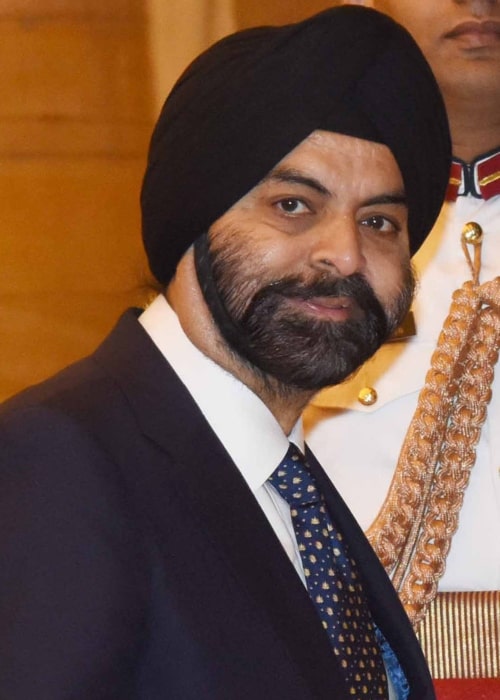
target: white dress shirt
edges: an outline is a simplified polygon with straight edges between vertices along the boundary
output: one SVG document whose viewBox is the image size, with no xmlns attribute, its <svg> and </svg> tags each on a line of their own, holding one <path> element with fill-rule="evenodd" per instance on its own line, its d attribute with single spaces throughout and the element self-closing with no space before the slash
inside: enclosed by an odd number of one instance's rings
<svg viewBox="0 0 500 700">
<path fill-rule="evenodd" d="M 305 579 L 293 529 L 289 506 L 266 481 L 286 454 L 290 440 L 303 452 L 304 446 L 301 420 L 296 424 L 287 438 L 275 418 L 259 397 L 245 385 L 202 353 L 193 345 L 184 332 L 177 316 L 163 296 L 158 296 L 139 318 L 141 324 L 182 381 L 243 476 L 304 583 Z"/>
</svg>

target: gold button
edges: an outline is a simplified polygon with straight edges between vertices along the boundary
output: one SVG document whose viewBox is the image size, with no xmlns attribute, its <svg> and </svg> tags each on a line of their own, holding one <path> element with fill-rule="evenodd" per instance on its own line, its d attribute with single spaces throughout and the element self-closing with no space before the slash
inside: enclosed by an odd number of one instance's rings
<svg viewBox="0 0 500 700">
<path fill-rule="evenodd" d="M 366 406 L 370 406 L 376 403 L 378 397 L 375 389 L 371 387 L 365 387 L 358 393 L 358 400 L 361 404 Z"/>
<path fill-rule="evenodd" d="M 462 233 L 463 240 L 467 243 L 475 246 L 479 244 L 482 240 L 483 236 L 483 232 L 481 227 L 478 223 L 474 222 L 469 222 L 464 225 Z"/>
</svg>

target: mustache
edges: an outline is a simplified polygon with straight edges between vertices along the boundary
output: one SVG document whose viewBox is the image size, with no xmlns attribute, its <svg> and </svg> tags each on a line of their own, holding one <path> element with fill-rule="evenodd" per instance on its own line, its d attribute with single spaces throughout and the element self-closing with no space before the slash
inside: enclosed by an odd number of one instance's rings
<svg viewBox="0 0 500 700">
<path fill-rule="evenodd" d="M 297 278 L 289 277 L 270 283 L 256 292 L 241 319 L 243 326 L 256 309 L 262 302 L 278 297 L 299 298 L 306 301 L 315 297 L 352 297 L 364 313 L 376 311 L 377 315 L 385 317 L 385 313 L 371 286 L 362 275 L 356 273 L 347 277 L 322 279 L 307 283 Z"/>
</svg>

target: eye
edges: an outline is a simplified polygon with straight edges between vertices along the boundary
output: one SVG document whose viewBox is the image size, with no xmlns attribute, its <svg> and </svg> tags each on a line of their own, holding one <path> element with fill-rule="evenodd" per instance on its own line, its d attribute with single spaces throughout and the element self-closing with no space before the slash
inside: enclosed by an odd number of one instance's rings
<svg viewBox="0 0 500 700">
<path fill-rule="evenodd" d="M 393 220 L 381 215 L 373 215 L 366 218 L 361 221 L 361 225 L 373 229 L 382 233 L 398 233 L 401 229 L 400 225 L 396 222 L 393 221 Z"/>
<path fill-rule="evenodd" d="M 289 197 L 289 198 L 282 199 L 276 202 L 275 205 L 279 210 L 288 215 L 298 215 L 306 213 L 310 213 L 310 207 L 302 200 L 298 198 Z"/>
</svg>

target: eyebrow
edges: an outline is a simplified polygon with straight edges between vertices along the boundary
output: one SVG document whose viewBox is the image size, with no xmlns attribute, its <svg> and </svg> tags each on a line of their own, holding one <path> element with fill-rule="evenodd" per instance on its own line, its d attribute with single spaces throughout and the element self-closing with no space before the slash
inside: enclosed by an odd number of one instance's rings
<svg viewBox="0 0 500 700">
<path fill-rule="evenodd" d="M 398 191 L 375 196 L 366 200 L 362 202 L 361 206 L 372 206 L 382 204 L 390 204 L 403 205 L 408 206 L 408 201 L 406 195 L 404 191 Z"/>
<path fill-rule="evenodd" d="M 307 186 L 325 196 L 332 196 L 331 191 L 315 178 L 308 176 L 293 168 L 279 168 L 279 167 L 269 172 L 267 176 L 263 178 L 262 183 L 274 181 L 302 185 Z M 364 201 L 360 206 L 369 206 L 389 204 L 403 205 L 408 206 L 407 198 L 403 189 L 398 191 L 377 195 Z"/>
<path fill-rule="evenodd" d="M 290 168 L 276 168 L 269 173 L 262 181 L 263 183 L 271 181 L 275 181 L 306 186 L 314 190 L 323 195 L 331 195 L 331 193 L 321 182 L 314 178 L 306 175 L 297 170 Z"/>
</svg>

